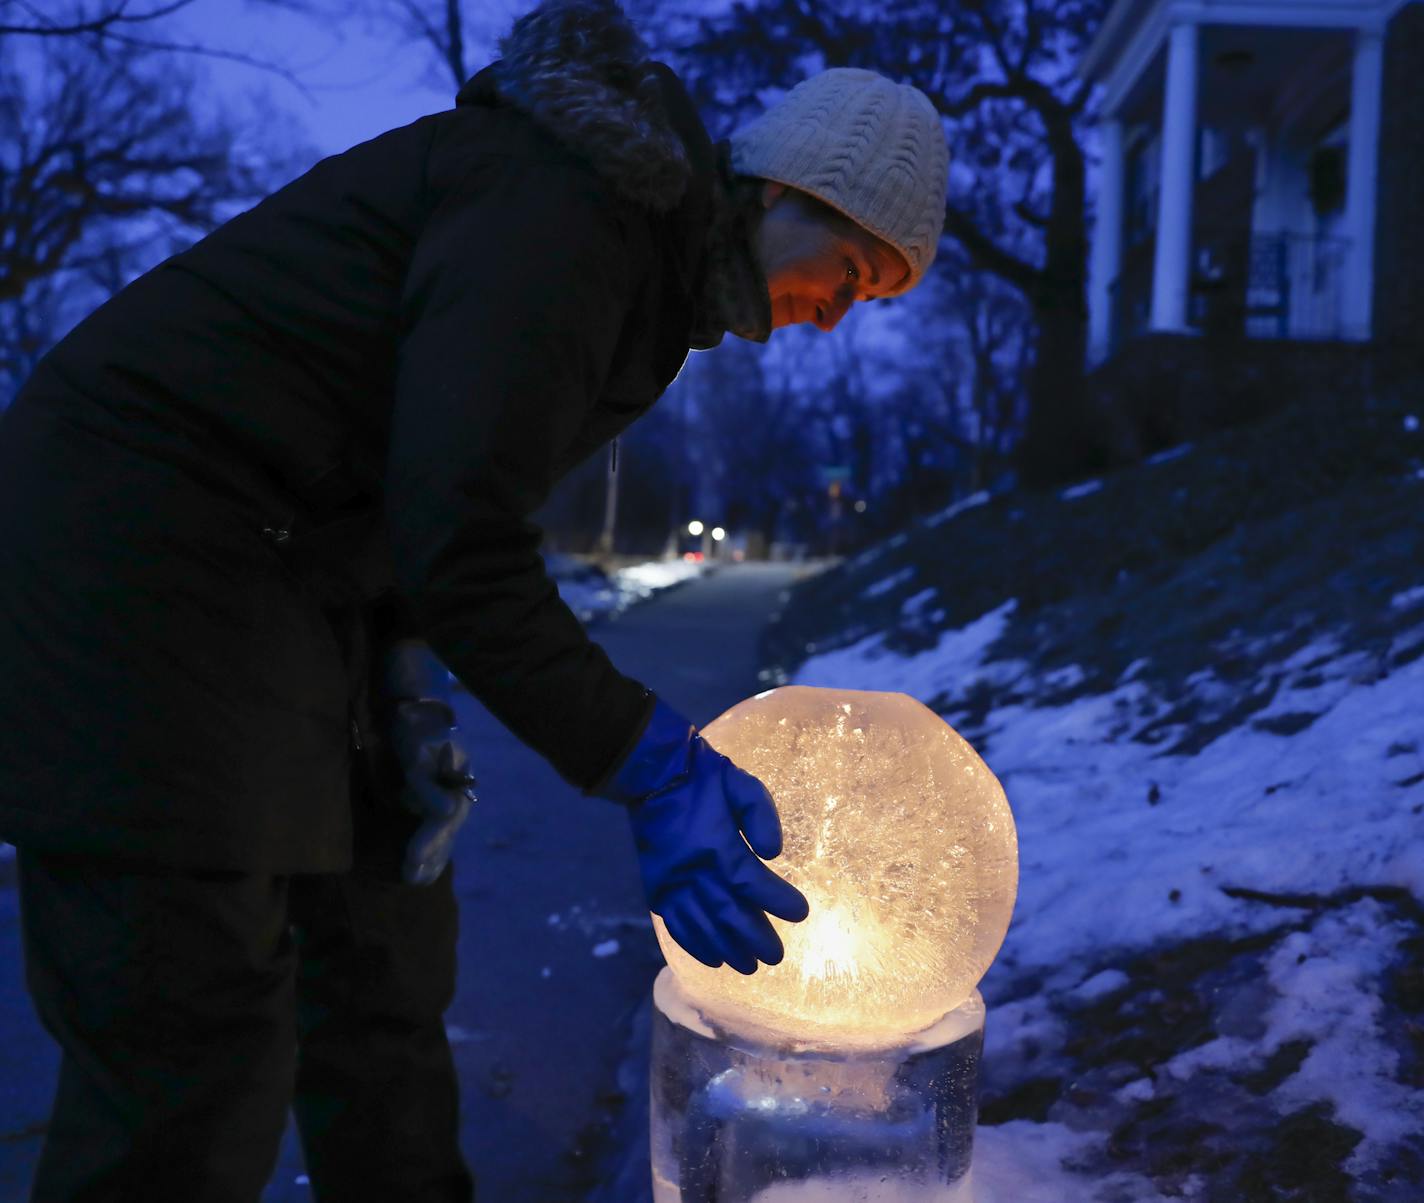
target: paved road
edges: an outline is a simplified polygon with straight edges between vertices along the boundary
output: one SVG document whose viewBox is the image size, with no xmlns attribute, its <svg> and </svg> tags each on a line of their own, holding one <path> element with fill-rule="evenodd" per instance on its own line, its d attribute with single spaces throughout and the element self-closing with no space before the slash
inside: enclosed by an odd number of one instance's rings
<svg viewBox="0 0 1424 1203">
<path fill-rule="evenodd" d="M 462 919 L 459 988 L 447 1018 L 462 1083 L 462 1142 L 479 1179 L 481 1203 L 559 1203 L 583 1198 L 595 1180 L 591 1137 L 618 1109 L 613 1075 L 629 1020 L 662 963 L 644 910 L 632 846 L 621 810 L 610 804 L 582 798 L 468 698 L 461 698 L 460 719 L 472 738 L 482 800 L 462 833 L 455 860 Z M 671 591 L 597 628 L 594 634 L 623 670 L 647 683 L 701 724 L 757 690 L 756 637 L 798 571 L 789 565 L 741 565 Z M 33 1019 L 21 986 L 13 888 L 0 861 L 0 1203 L 20 1203 L 39 1145 L 56 1063 L 55 1050 Z M 289 1130 L 278 1171 L 263 1203 L 304 1203 L 310 1199 L 293 1130 Z"/>
</svg>

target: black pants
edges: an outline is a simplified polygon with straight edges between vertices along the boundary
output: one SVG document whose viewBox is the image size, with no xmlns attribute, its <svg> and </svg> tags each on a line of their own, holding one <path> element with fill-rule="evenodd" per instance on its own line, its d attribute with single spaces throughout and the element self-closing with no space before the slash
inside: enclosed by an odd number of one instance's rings
<svg viewBox="0 0 1424 1203">
<path fill-rule="evenodd" d="M 39 1017 L 64 1051 L 55 1102 L 33 1189 L 32 1203 L 255 1203 L 274 1170 L 289 1103 L 295 1111 L 315 1199 L 321 1203 L 470 1201 L 475 1187 L 457 1146 L 457 1085 L 442 1016 L 454 993 L 457 914 L 450 869 L 431 887 L 406 886 L 388 872 L 277 876 L 146 868 L 87 858 L 57 856 L 19 849 L 18 869 L 27 981 Z"/>
</svg>

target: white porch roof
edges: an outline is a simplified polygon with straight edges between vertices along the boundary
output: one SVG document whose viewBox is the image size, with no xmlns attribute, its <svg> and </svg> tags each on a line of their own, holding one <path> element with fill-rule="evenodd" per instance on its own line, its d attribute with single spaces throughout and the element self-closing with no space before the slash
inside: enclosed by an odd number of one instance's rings
<svg viewBox="0 0 1424 1203">
<path fill-rule="evenodd" d="M 1115 113 L 1162 48 L 1173 25 L 1182 24 L 1268 27 L 1303 30 L 1365 30 L 1382 33 L 1390 17 L 1410 0 L 1115 0 L 1100 31 L 1085 53 L 1078 67 L 1080 75 L 1105 85 L 1104 113 Z"/>
</svg>

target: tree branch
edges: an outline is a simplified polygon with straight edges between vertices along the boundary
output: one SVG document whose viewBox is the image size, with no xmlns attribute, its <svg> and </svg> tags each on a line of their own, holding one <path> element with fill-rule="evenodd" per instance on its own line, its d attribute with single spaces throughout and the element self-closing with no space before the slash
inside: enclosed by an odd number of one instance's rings
<svg viewBox="0 0 1424 1203">
<path fill-rule="evenodd" d="M 293 87 L 307 100 L 313 100 L 313 93 L 295 74 L 280 65 L 239 52 L 231 51 L 195 44 L 155 41 L 131 37 L 108 30 L 101 35 L 108 40 L 136 49 L 187 54 L 233 62 L 275 74 Z"/>
<path fill-rule="evenodd" d="M 1033 210 L 1026 199 L 1021 199 L 1014 204 L 1013 209 L 1015 214 L 1026 223 L 1040 229 L 1046 229 L 1050 218 Z"/>
<path fill-rule="evenodd" d="M 985 101 L 993 99 L 1023 99 L 1023 90 L 1013 83 L 982 81 L 975 84 L 961 97 L 951 102 L 938 95 L 931 97 L 938 111 L 943 115 L 953 118 L 965 116 L 977 109 Z"/>
<path fill-rule="evenodd" d="M 978 19 L 986 40 L 1006 80 L 1022 79 L 1023 75 L 1016 64 L 1011 63 L 1008 55 L 1005 34 L 992 17 L 984 0 L 965 0 L 966 4 Z"/>
<path fill-rule="evenodd" d="M 1039 269 L 1004 249 L 983 233 L 971 215 L 951 204 L 946 207 L 945 230 L 961 242 L 977 266 L 998 276 L 1031 297 L 1036 289 L 1042 276 Z"/>
<path fill-rule="evenodd" d="M 118 24 L 133 24 L 160 19 L 192 4 L 195 0 L 169 0 L 156 8 L 133 14 L 125 12 L 129 0 L 118 0 L 109 10 L 91 18 L 60 23 L 49 20 L 41 13 L 35 13 L 36 24 L 0 24 L 0 35 L 68 36 L 106 33 Z M 27 4 L 23 7 L 28 11 L 35 11 Z M 7 2 L 2 7 L 9 8 Z"/>
<path fill-rule="evenodd" d="M 443 59 L 445 54 L 445 45 L 438 30 L 422 9 L 416 0 L 397 0 L 399 6 L 404 12 L 407 20 L 414 28 L 418 37 L 428 42 Z"/>
<path fill-rule="evenodd" d="M 453 74 L 455 86 L 458 90 L 466 82 L 467 70 L 465 59 L 463 18 L 458 0 L 446 0 L 447 60 Z"/>
<path fill-rule="evenodd" d="M 1041 214 L 1032 208 L 1030 201 L 1033 190 L 1036 170 L 1031 163 L 1024 172 L 1024 182 L 1019 196 L 1012 206 L 1012 211 L 1026 223 L 1040 229 L 1046 229 L 1051 215 Z"/>
<path fill-rule="evenodd" d="M 1035 0 L 1025 0 L 1024 27 L 1024 38 L 1017 66 L 1017 73 L 1026 76 L 1029 62 L 1041 48 L 1044 28 Z"/>
</svg>

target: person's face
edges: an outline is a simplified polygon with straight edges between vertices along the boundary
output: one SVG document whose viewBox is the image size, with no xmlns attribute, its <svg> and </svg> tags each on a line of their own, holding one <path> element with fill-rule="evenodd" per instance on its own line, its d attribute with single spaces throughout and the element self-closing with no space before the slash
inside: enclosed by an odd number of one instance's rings
<svg viewBox="0 0 1424 1203">
<path fill-rule="evenodd" d="M 773 329 L 809 321 L 824 331 L 832 330 L 856 300 L 872 299 L 892 291 L 909 275 L 909 267 L 899 252 L 848 218 L 798 190 L 770 180 L 763 187 L 762 202 L 765 209 L 757 235 L 757 249 L 770 291 Z"/>
</svg>

